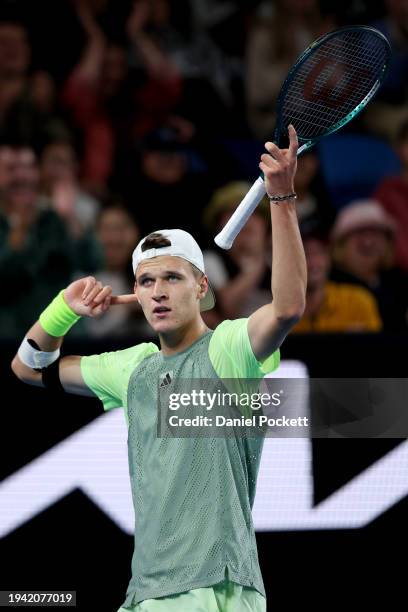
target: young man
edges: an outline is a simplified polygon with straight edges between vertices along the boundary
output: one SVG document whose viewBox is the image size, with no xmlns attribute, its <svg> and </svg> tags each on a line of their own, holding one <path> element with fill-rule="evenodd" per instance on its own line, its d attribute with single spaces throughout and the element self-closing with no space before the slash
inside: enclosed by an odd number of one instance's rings
<svg viewBox="0 0 408 612">
<path fill-rule="evenodd" d="M 213 306 L 214 300 L 205 274 L 201 250 L 191 235 L 181 230 L 163 230 L 150 235 L 139 243 L 133 254 L 135 278 L 134 295 L 113 297 L 111 288 L 90 277 L 75 281 L 59 294 L 29 331 L 12 363 L 13 372 L 24 382 L 41 386 L 61 386 L 66 392 L 99 397 L 106 410 L 123 405 L 128 425 L 129 465 L 136 520 L 132 576 L 122 610 L 141 612 L 220 612 L 243 611 L 266 612 L 265 592 L 259 565 L 251 513 L 262 447 L 263 438 L 223 437 L 159 438 L 157 434 L 159 383 L 169 385 L 178 379 L 215 378 L 261 378 L 279 364 L 279 347 L 292 326 L 302 315 L 305 303 L 306 267 L 294 201 L 293 184 L 296 168 L 297 139 L 295 129 L 290 127 L 290 149 L 282 150 L 269 142 L 259 165 L 265 176 L 266 186 L 271 202 L 273 250 L 272 285 L 273 301 L 256 311 L 247 319 L 224 321 L 213 331 L 208 329 L 199 312 Z M 124 350 L 83 357 L 73 356 L 58 357 L 63 337 L 80 316 L 97 316 L 113 305 L 135 301 L 139 301 L 147 320 L 159 337 L 161 351 L 152 343 L 143 343 Z"/>
</svg>

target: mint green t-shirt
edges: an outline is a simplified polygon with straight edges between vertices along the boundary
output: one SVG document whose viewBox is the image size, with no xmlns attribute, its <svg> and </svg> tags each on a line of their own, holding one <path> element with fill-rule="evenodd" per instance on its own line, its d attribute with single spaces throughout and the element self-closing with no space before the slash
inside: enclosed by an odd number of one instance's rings
<svg viewBox="0 0 408 612">
<path fill-rule="evenodd" d="M 126 422 L 128 423 L 127 410 L 127 394 L 130 377 L 135 368 L 148 356 L 159 351 L 158 347 L 153 343 L 142 343 L 126 349 L 87 356 L 83 356 L 80 363 L 82 376 L 86 384 L 98 397 L 102 402 L 104 410 L 107 411 L 114 408 L 123 407 L 125 411 Z"/>
<path fill-rule="evenodd" d="M 157 344 L 151 343 L 142 343 L 126 349 L 81 357 L 81 373 L 86 384 L 102 402 L 105 411 L 115 408 L 123 407 L 125 411 L 125 417 L 128 425 L 127 404 L 127 395 L 129 379 L 135 368 L 148 356 L 159 351 Z M 209 356 L 213 366 L 219 378 L 261 378 L 273 371 L 280 365 L 280 354 L 278 350 L 262 361 L 258 362 L 252 351 L 247 329 L 248 318 L 233 320 L 227 320 L 221 323 L 212 334 L 209 346 Z"/>
<path fill-rule="evenodd" d="M 227 574 L 232 582 L 254 588 L 265 596 L 265 591 L 259 566 L 251 510 L 253 504 L 263 442 L 263 437 L 209 437 L 159 438 L 157 434 L 159 395 L 159 383 L 171 372 L 171 379 L 261 378 L 279 366 L 279 350 L 260 363 L 254 356 L 247 331 L 248 318 L 222 322 L 214 331 L 207 332 L 182 352 L 169 356 L 163 355 L 154 343 L 143 343 L 125 350 L 81 357 L 81 370 L 85 383 L 102 400 L 105 410 L 124 406 L 128 428 L 129 468 L 135 512 L 135 544 L 132 562 L 132 574 L 123 608 L 130 608 L 140 601 L 161 597 L 215 584 L 224 580 Z"/>
</svg>

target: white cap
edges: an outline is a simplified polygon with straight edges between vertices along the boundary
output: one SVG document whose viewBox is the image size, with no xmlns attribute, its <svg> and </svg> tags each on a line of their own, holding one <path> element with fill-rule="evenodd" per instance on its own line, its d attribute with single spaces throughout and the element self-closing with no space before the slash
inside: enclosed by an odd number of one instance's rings
<svg viewBox="0 0 408 612">
<path fill-rule="evenodd" d="M 366 200 L 357 200 L 342 208 L 338 214 L 331 232 L 331 240 L 338 240 L 357 230 L 367 228 L 377 228 L 394 235 L 396 231 L 396 225 L 393 219 L 376 200 L 368 199 Z"/>
<path fill-rule="evenodd" d="M 141 240 L 134 251 L 132 257 L 132 264 L 135 275 L 138 266 L 142 261 L 159 256 L 163 256 L 167 255 L 179 257 L 188 261 L 205 274 L 204 261 L 202 251 L 192 235 L 185 231 L 180 229 L 166 229 L 153 232 L 162 235 L 170 241 L 172 245 L 156 248 L 152 248 L 142 252 L 142 246 L 146 237 Z M 209 283 L 205 297 L 201 299 L 200 310 L 205 311 L 214 307 L 215 303 L 215 298 L 213 290 Z"/>
</svg>

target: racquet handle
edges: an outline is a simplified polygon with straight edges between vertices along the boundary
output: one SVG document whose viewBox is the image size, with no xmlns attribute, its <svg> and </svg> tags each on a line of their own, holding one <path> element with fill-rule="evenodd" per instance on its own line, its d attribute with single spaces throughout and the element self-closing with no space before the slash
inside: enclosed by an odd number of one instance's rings
<svg viewBox="0 0 408 612">
<path fill-rule="evenodd" d="M 219 234 L 214 239 L 215 243 L 221 248 L 226 250 L 230 249 L 236 237 L 266 193 L 265 184 L 263 178 L 259 177 L 252 186 L 233 214 Z"/>
<path fill-rule="evenodd" d="M 265 195 L 266 190 L 263 178 L 260 176 L 255 182 L 224 227 L 214 240 L 217 245 L 225 250 L 230 249 L 236 237 L 243 227 L 252 213 Z M 297 156 L 309 148 L 308 144 L 304 144 L 297 150 Z"/>
</svg>

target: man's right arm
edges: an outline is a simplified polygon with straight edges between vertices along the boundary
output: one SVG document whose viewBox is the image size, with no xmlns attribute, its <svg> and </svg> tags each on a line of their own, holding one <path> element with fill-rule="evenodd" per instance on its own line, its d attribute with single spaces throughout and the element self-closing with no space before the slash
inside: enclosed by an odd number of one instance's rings
<svg viewBox="0 0 408 612">
<path fill-rule="evenodd" d="M 73 316 L 86 316 L 95 317 L 99 316 L 108 309 L 111 303 L 112 290 L 110 286 L 104 286 L 93 277 L 86 277 L 70 284 L 63 292 L 63 300 Z M 61 358 L 59 364 L 59 378 L 65 391 L 75 394 L 96 397 L 86 384 L 82 376 L 80 363 L 82 357 L 73 355 Z M 51 352 L 60 348 L 63 342 L 65 334 L 61 335 L 52 335 L 45 330 L 39 319 L 27 332 L 26 337 L 35 343 L 39 351 Z M 30 367 L 22 361 L 17 353 L 11 363 L 11 367 L 16 376 L 25 383 L 37 386 L 44 387 L 42 380 L 42 373 L 36 369 Z M 63 329 L 60 318 L 56 317 L 57 325 L 55 329 Z M 51 311 L 51 321 L 49 316 L 48 318 L 50 328 L 54 324 Z"/>
</svg>

